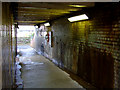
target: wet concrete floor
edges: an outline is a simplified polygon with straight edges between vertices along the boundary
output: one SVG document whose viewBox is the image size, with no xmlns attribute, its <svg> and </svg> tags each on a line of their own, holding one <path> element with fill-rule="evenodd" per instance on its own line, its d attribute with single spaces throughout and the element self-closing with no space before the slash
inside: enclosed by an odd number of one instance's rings
<svg viewBox="0 0 120 90">
<path fill-rule="evenodd" d="M 82 86 L 80 85 L 75 81 L 70 78 L 69 74 L 68 74 L 60 69 L 56 66 L 50 61 L 44 57 L 45 56 L 39 55 L 37 54 L 34 49 L 29 46 L 18 46 L 18 51 L 20 52 L 21 56 L 19 57 L 19 61 L 23 64 L 22 67 L 22 76 L 24 88 L 82 88 Z"/>
</svg>

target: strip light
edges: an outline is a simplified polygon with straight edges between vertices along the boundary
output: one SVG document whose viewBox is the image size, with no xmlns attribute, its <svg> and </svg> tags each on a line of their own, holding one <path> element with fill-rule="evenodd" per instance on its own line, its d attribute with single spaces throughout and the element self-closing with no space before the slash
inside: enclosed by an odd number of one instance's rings
<svg viewBox="0 0 120 90">
<path fill-rule="evenodd" d="M 70 5 L 68 6 L 75 7 L 87 7 L 84 5 Z"/>
<path fill-rule="evenodd" d="M 47 27 L 48 26 L 50 26 L 50 23 L 45 23 L 44 25 Z"/>
<path fill-rule="evenodd" d="M 69 21 L 71 22 L 75 22 L 76 21 L 89 19 L 86 14 L 81 14 L 83 15 L 80 15 L 68 18 Z"/>
</svg>

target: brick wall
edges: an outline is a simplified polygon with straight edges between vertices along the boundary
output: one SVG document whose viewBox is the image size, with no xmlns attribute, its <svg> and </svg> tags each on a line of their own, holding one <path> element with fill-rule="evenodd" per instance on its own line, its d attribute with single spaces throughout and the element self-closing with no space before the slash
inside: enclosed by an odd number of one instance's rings
<svg viewBox="0 0 120 90">
<path fill-rule="evenodd" d="M 120 68 L 119 70 L 120 64 L 120 55 L 119 57 L 120 49 L 120 13 L 119 15 L 120 11 L 119 9 L 120 7 L 119 3 L 96 3 L 96 6 L 92 8 L 87 8 L 82 10 L 90 16 L 90 19 L 86 21 L 83 21 L 71 23 L 66 19 L 68 18 L 61 18 L 52 22 L 51 30 L 53 31 L 53 47 L 49 48 L 51 49 L 47 51 L 48 55 L 50 52 L 52 56 L 49 55 L 53 61 L 54 62 L 60 67 L 68 69 L 82 78 L 93 85 L 99 88 L 106 87 L 120 87 L 119 83 L 120 81 Z M 36 44 L 38 49 L 40 49 L 40 46 Z M 39 40 L 39 37 L 36 38 Z M 39 42 L 36 41 L 38 44 L 40 41 Z M 45 43 L 44 46 L 46 47 Z"/>
</svg>

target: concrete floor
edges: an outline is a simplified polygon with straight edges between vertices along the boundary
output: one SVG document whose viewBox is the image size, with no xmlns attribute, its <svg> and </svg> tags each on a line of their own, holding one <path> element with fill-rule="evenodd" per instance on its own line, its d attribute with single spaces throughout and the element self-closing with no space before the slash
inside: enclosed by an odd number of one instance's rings
<svg viewBox="0 0 120 90">
<path fill-rule="evenodd" d="M 21 52 L 22 56 L 20 56 L 19 61 L 23 63 L 22 68 L 22 76 L 24 88 L 81 88 L 83 87 L 76 82 L 77 81 L 72 80 L 69 76 L 70 75 L 60 69 L 56 66 L 50 61 L 43 56 L 37 54 L 34 50 L 34 49 L 29 46 L 18 46 L 18 50 Z"/>
</svg>

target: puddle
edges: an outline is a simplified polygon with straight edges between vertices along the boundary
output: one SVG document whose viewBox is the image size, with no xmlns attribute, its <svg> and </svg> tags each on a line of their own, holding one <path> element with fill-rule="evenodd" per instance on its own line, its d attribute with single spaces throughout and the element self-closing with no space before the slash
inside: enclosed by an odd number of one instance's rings
<svg viewBox="0 0 120 90">
<path fill-rule="evenodd" d="M 34 62 L 30 60 L 32 59 L 27 59 L 29 60 L 23 61 L 21 59 L 21 63 L 25 65 L 43 65 L 45 63 L 41 62 Z"/>
<path fill-rule="evenodd" d="M 28 65 L 42 65 L 45 64 L 41 62 L 41 63 L 29 61 L 25 62 L 23 62 L 23 64 Z"/>
</svg>

